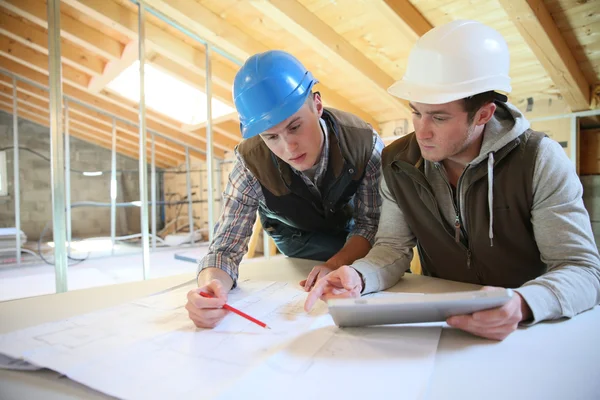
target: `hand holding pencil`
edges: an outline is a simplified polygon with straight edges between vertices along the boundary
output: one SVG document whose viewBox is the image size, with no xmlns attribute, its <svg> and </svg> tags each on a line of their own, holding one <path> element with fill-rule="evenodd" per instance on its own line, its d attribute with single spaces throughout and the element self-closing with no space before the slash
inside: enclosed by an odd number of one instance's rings
<svg viewBox="0 0 600 400">
<path fill-rule="evenodd" d="M 227 304 L 227 292 L 223 287 L 221 282 L 217 279 L 213 279 L 203 286 L 190 291 L 187 296 L 188 300 L 185 308 L 188 312 L 189 317 L 198 328 L 214 328 L 230 311 L 266 329 L 270 329 L 265 323 Z"/>
<path fill-rule="evenodd" d="M 242 317 L 264 328 L 269 329 L 270 329 L 264 322 L 260 321 L 249 315 L 227 304 L 223 304 L 223 309 L 233 312 Z M 214 297 L 209 294 L 202 291 L 199 293 L 202 297 L 207 298 L 212 298 Z"/>
<path fill-rule="evenodd" d="M 224 288 L 221 282 L 217 279 L 213 279 L 201 287 L 190 290 L 187 295 L 187 303 L 185 307 L 188 312 L 189 317 L 194 323 L 196 327 L 203 328 L 214 328 L 230 312 L 222 307 L 226 304 L 228 291 Z M 208 298 L 201 296 L 201 292 L 206 293 L 213 297 Z"/>
</svg>

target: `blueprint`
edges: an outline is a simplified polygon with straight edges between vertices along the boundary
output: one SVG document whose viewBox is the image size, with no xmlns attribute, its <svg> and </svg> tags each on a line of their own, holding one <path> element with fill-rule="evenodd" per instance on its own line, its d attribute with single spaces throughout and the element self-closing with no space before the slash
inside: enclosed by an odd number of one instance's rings
<svg viewBox="0 0 600 400">
<path fill-rule="evenodd" d="M 263 399 L 298 398 L 307 396 L 333 394 L 347 398 L 362 398 L 391 392 L 401 379 L 402 398 L 421 398 L 433 369 L 435 354 L 441 331 L 440 326 L 396 326 L 344 329 L 337 328 L 328 313 L 326 304 L 320 301 L 309 314 L 302 309 L 307 294 L 296 285 L 281 282 L 243 281 L 228 295 L 229 304 L 265 322 L 271 329 L 264 329 L 231 312 L 215 329 L 199 329 L 189 320 L 185 305 L 187 292 L 193 288 L 192 284 L 107 309 L 2 335 L 0 341 L 0 360 L 11 360 L 12 367 L 25 366 L 49 368 L 105 394 L 126 399 L 159 399 L 192 396 L 196 399 L 232 399 L 247 398 L 250 392 Z"/>
</svg>

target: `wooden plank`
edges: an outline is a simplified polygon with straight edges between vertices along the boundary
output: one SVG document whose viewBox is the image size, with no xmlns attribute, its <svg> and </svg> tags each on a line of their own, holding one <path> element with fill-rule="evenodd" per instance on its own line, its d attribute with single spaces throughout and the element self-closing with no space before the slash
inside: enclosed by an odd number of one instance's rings
<svg viewBox="0 0 600 400">
<path fill-rule="evenodd" d="M 146 0 L 146 4 L 159 11 L 174 20 L 187 29 L 207 39 L 207 41 L 223 49 L 227 49 L 228 53 L 241 60 L 245 60 L 252 55 L 269 50 L 268 47 L 244 32 L 230 24 L 224 19 L 205 8 L 197 2 L 191 2 L 184 0 Z M 327 106 L 337 108 L 355 114 L 378 129 L 378 122 L 369 114 L 327 86 L 323 83 L 319 83 L 315 89 L 321 92 L 324 102 Z M 211 37 L 210 32 L 216 33 Z M 200 14 L 206 18 L 199 18 Z"/>
<path fill-rule="evenodd" d="M 411 33 L 417 38 L 422 36 L 434 27 L 409 0 L 377 0 L 375 6 L 377 7 L 390 19 L 396 24 L 403 27 L 402 31 L 407 31 L 406 26 Z"/>
<path fill-rule="evenodd" d="M 75 103 L 70 102 L 69 107 L 71 112 L 77 114 L 85 116 L 85 117 L 105 126 L 112 130 L 112 118 Z M 25 99 L 34 98 L 44 101 L 46 105 L 48 102 L 48 92 L 23 82 L 18 82 L 17 89 L 19 94 L 24 93 Z M 165 138 L 159 136 L 155 136 L 155 141 L 157 148 L 162 148 L 169 149 L 176 152 L 181 155 L 185 154 L 184 147 L 173 142 Z M 139 131 L 136 126 L 131 125 L 118 120 L 116 122 L 117 132 L 123 132 L 139 138 Z M 2 87 L 0 90 L 12 94 L 12 80 L 0 74 L 0 84 Z M 194 158 L 204 160 L 206 159 L 205 155 L 194 150 L 190 150 L 190 155 Z M 148 139 L 150 142 L 150 135 Z"/>
<path fill-rule="evenodd" d="M 600 174 L 600 129 L 593 130 L 582 130 L 580 133 L 580 175 L 596 175 Z"/>
<path fill-rule="evenodd" d="M 106 95 L 100 96 L 92 94 L 88 92 L 69 85 L 63 85 L 63 93 L 80 101 L 87 104 L 98 108 L 106 112 L 130 121 L 137 125 L 138 117 L 138 112 L 136 108 L 129 105 L 123 104 L 124 99 L 116 99 L 118 96 L 111 97 Z M 203 137 L 180 131 L 168 126 L 147 114 L 147 127 L 191 146 L 201 149 L 205 147 L 206 139 Z M 46 76 L 28 68 L 21 66 L 9 59 L 0 56 L 0 66 L 18 75 L 43 85 L 48 85 Z M 214 153 L 216 157 L 221 158 L 224 156 L 224 150 L 216 148 Z"/>
<path fill-rule="evenodd" d="M 118 76 L 127 68 L 139 59 L 138 42 L 136 41 L 130 41 L 125 47 L 121 56 L 118 60 L 112 60 L 107 63 L 101 75 L 92 77 L 87 88 L 91 92 L 96 93 L 105 88 L 105 86 Z"/>
<path fill-rule="evenodd" d="M 122 53 L 124 46 L 119 42 L 110 38 L 67 15 L 61 13 L 61 36 L 70 41 L 92 52 L 100 55 L 108 60 L 118 59 Z M 48 28 L 47 23 L 47 7 L 45 1 L 33 0 L 0 0 L 0 6 L 46 29 Z"/>
<path fill-rule="evenodd" d="M 112 131 L 112 119 L 104 115 L 75 103 L 69 103 L 69 111 L 74 114 L 80 115 L 100 125 L 102 125 Z M 48 108 L 48 93 L 43 90 L 22 82 L 18 82 L 17 91 L 19 98 L 31 102 L 31 99 L 36 99 L 44 102 L 46 109 Z M 154 140 L 156 145 L 157 149 L 168 149 L 181 155 L 185 155 L 185 151 L 184 147 L 159 136 L 155 136 Z M 139 130 L 134 126 L 118 120 L 116 121 L 117 133 L 120 132 L 131 135 L 137 139 L 139 136 Z M 12 97 L 12 80 L 0 74 L 0 91 Z M 189 150 L 192 157 L 204 160 L 206 157 L 203 153 L 199 153 L 193 150 Z M 149 135 L 148 141 L 151 140 Z"/>
<path fill-rule="evenodd" d="M 145 30 L 145 36 L 148 48 L 156 51 L 187 68 L 191 69 L 205 77 L 205 53 L 189 45 L 153 24 L 146 21 Z M 92 18 L 117 30 L 121 33 L 128 36 L 131 40 L 137 40 L 138 32 L 137 14 L 111 0 L 64 0 L 65 3 Z M 213 83 L 227 88 L 231 87 L 236 70 L 214 58 L 212 63 Z"/>
<path fill-rule="evenodd" d="M 5 36 L 0 35 L 0 54 L 14 61 L 33 69 L 38 72 L 48 75 L 48 56 L 44 54 L 40 53 Z M 83 72 L 75 69 L 68 65 L 63 64 L 62 69 L 63 79 L 75 86 L 86 87 L 89 83 L 91 78 Z"/>
<path fill-rule="evenodd" d="M 257 216 L 254 224 L 252 229 L 252 233 L 249 241 L 248 248 L 246 255 L 247 258 L 255 258 L 256 247 L 259 240 L 262 229 L 260 218 Z"/>
<path fill-rule="evenodd" d="M 396 81 L 369 59 L 361 53 L 331 27 L 313 14 L 301 4 L 295 0 L 264 0 L 251 2 L 253 6 L 293 35 L 332 61 L 337 63 L 349 72 L 349 78 L 356 77 L 357 84 L 361 80 L 368 82 L 369 86 L 381 96 L 382 100 L 392 105 L 399 113 L 408 115 L 412 110 L 408 107 L 408 102 L 389 95 L 387 89 Z"/>
<path fill-rule="evenodd" d="M 70 117 L 71 127 L 92 134 L 104 140 L 112 141 L 112 136 L 111 131 L 104 130 L 87 122 L 83 121 L 79 118 L 72 115 Z M 49 113 L 48 104 L 40 100 L 29 99 L 29 101 L 18 99 L 18 111 L 22 111 L 46 117 L 48 117 Z M 119 142 L 133 149 L 139 148 L 139 143 L 136 137 L 133 138 L 129 135 L 120 134 L 116 137 Z M 172 163 L 178 163 L 183 161 L 185 157 L 172 153 L 174 152 L 155 152 L 159 158 Z M 0 93 L 0 98 L 4 98 L 7 106 L 12 104 L 12 96 L 5 93 Z M 151 152 L 151 146 L 147 144 L 147 151 Z"/>
<path fill-rule="evenodd" d="M 212 121 L 213 125 L 218 125 L 225 122 L 230 121 L 234 121 L 239 129 L 239 121 L 237 112 L 232 112 L 232 113 L 224 115 L 220 117 L 215 118 L 213 117 Z M 189 125 L 185 124 L 182 125 L 182 129 L 189 131 L 194 131 L 203 128 L 207 127 L 207 121 L 201 123 L 193 125 Z M 241 139 L 241 135 L 235 135 L 235 138 L 240 137 Z M 236 131 L 231 131 L 234 132 Z"/>
<path fill-rule="evenodd" d="M 588 110 L 590 106 L 590 86 L 556 25 L 542 0 L 498 0 L 501 4 L 531 49 L 536 55 L 538 59 L 573 111 Z"/>
<path fill-rule="evenodd" d="M 17 18 L 4 12 L 0 12 L 0 34 L 4 35 L 20 43 L 46 55 L 48 54 L 48 32 L 39 26 L 24 22 Z M 93 76 L 101 75 L 104 69 L 105 61 L 95 54 L 74 45 L 61 37 L 61 50 L 62 62 L 87 74 Z"/>
<path fill-rule="evenodd" d="M 205 74 L 198 73 L 193 70 L 188 68 L 173 60 L 159 54 L 160 53 L 156 53 L 148 58 L 148 62 L 158 69 L 203 92 L 206 93 Z M 227 87 L 220 85 L 212 85 L 212 96 L 231 107 L 234 107 L 231 90 L 232 86 L 230 83 Z M 191 131 L 195 129 L 189 129 L 184 126 L 183 129 Z"/>
<path fill-rule="evenodd" d="M 106 140 L 76 129 L 72 129 L 71 131 L 72 136 L 106 149 L 113 149 L 110 140 Z M 48 118 L 41 117 L 38 113 L 32 112 L 25 110 L 18 109 L 18 114 L 19 118 L 25 119 L 43 126 L 47 128 L 49 127 L 49 123 Z M 138 159 L 138 153 L 130 150 L 122 145 L 117 145 L 117 151 L 118 153 L 134 159 Z M 0 110 L 7 112 L 12 114 L 12 104 L 0 102 Z M 161 168 L 166 168 L 173 165 L 161 159 L 157 159 L 156 165 Z"/>
</svg>

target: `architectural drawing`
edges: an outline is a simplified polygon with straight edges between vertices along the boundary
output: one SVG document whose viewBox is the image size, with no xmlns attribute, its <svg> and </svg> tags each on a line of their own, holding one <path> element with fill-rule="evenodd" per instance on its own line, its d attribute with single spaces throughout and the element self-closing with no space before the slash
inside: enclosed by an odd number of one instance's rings
<svg viewBox="0 0 600 400">
<path fill-rule="evenodd" d="M 254 389 L 252 381 L 258 377 L 271 383 L 272 398 L 278 397 L 281 390 L 296 382 L 309 382 L 323 374 L 330 376 L 360 365 L 362 370 L 391 375 L 384 369 L 410 375 L 410 366 L 428 377 L 427 368 L 431 368 L 441 328 L 415 328 L 408 330 L 372 328 L 359 330 L 340 330 L 333 324 L 325 303 L 321 302 L 308 314 L 303 309 L 306 293 L 295 285 L 278 282 L 242 281 L 229 295 L 227 303 L 267 323 L 272 329 L 266 330 L 232 313 L 214 329 L 198 329 L 191 322 L 185 309 L 186 295 L 194 284 L 178 288 L 104 310 L 0 336 L 0 354 L 59 372 L 78 382 L 115 397 L 129 399 L 157 399 L 190 396 L 197 398 L 238 398 L 241 393 Z"/>
</svg>

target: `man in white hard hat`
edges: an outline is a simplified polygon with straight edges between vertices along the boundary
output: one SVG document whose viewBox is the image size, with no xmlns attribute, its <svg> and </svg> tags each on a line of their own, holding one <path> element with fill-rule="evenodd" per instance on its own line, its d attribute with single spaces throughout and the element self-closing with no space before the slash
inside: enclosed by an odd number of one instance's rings
<svg viewBox="0 0 600 400">
<path fill-rule="evenodd" d="M 410 101 L 415 131 L 385 148 L 382 157 L 382 211 L 375 245 L 366 257 L 331 273 L 318 281 L 306 301 L 305 307 L 308 311 L 319 298 L 350 297 L 386 289 L 394 285 L 408 269 L 416 244 L 424 274 L 445 279 L 515 289 L 516 294 L 504 307 L 448 318 L 447 324 L 486 338 L 502 340 L 521 324 L 573 316 L 600 303 L 600 260 L 589 217 L 582 200 L 582 186 L 573 165 L 559 144 L 541 133 L 533 131 L 521 112 L 499 92 L 510 93 L 509 54 L 506 43 L 500 34 L 491 28 L 474 21 L 454 21 L 430 31 L 418 40 L 410 55 L 405 76 L 388 90 L 392 95 Z"/>
</svg>

